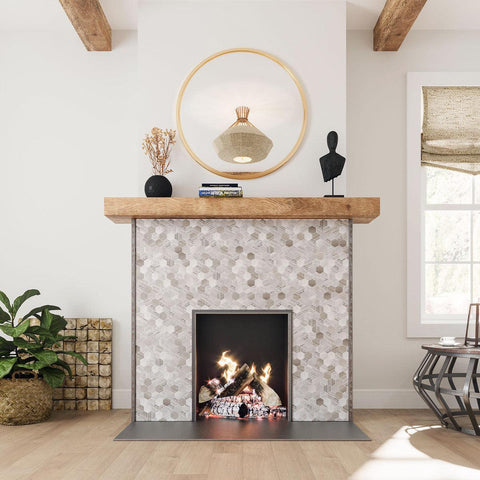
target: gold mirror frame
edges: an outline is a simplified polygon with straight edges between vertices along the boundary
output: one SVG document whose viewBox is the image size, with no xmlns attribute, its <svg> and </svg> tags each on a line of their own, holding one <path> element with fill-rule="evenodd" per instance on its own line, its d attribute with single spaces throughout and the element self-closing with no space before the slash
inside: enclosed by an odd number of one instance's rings
<svg viewBox="0 0 480 480">
<path fill-rule="evenodd" d="M 265 176 L 277 170 L 289 161 L 295 154 L 303 140 L 305 134 L 307 123 L 307 103 L 305 93 L 298 79 L 290 69 L 282 61 L 270 54 L 260 50 L 245 48 L 235 48 L 218 52 L 210 56 L 197 65 L 189 74 L 184 81 L 178 94 L 176 108 L 176 120 L 178 133 L 187 151 L 196 162 L 209 171 L 222 177 L 234 179 L 251 179 Z M 208 165 L 197 156 L 188 143 L 186 139 L 183 131 L 180 112 L 184 93 L 189 83 L 196 73 L 199 70 L 209 62 L 219 57 L 232 53 L 251 53 L 263 56 L 273 61 L 286 71 L 295 84 L 297 88 L 301 98 L 303 110 L 303 116 L 302 127 L 298 138 L 295 144 L 282 161 L 267 170 L 256 172 L 223 172 Z"/>
</svg>

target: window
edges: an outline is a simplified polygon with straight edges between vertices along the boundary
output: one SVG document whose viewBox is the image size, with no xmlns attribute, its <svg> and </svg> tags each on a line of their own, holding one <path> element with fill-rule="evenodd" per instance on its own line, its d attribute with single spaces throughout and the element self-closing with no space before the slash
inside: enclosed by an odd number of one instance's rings
<svg viewBox="0 0 480 480">
<path fill-rule="evenodd" d="M 459 322 L 464 325 L 468 305 L 480 296 L 480 178 L 472 175 L 433 167 L 422 167 L 423 204 L 421 237 L 422 241 L 422 283 L 421 316 L 422 324 L 431 321 L 437 323 L 452 323 Z"/>
<path fill-rule="evenodd" d="M 425 72 L 421 73 L 409 73 L 407 77 L 407 337 L 438 337 L 446 335 L 464 337 L 469 303 L 480 298 L 480 176 L 429 166 L 420 166 L 422 147 L 421 137 L 423 108 L 422 101 L 422 87 L 427 86 L 449 87 L 454 86 L 480 86 L 480 73 Z"/>
</svg>

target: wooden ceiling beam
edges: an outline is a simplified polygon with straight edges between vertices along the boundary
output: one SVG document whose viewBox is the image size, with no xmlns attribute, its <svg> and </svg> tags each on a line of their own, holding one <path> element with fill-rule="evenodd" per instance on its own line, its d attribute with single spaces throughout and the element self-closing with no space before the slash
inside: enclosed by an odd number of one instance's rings
<svg viewBox="0 0 480 480">
<path fill-rule="evenodd" d="M 99 0 L 59 0 L 68 17 L 80 38 L 88 51 L 111 51 L 111 28 L 104 13 Z"/>
<path fill-rule="evenodd" d="M 427 0 L 387 0 L 374 28 L 374 51 L 397 51 L 403 42 Z"/>
</svg>

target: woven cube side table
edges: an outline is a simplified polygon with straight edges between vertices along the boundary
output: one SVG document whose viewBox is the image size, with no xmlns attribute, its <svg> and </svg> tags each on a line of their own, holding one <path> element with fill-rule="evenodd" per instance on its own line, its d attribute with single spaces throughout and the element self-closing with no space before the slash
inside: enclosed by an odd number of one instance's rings
<svg viewBox="0 0 480 480">
<path fill-rule="evenodd" d="M 77 337 L 76 341 L 66 340 L 60 345 L 59 350 L 74 351 L 82 354 L 87 361 L 87 366 L 69 355 L 59 354 L 60 358 L 71 366 L 73 378 L 66 378 L 64 386 L 54 390 L 54 410 L 110 410 L 112 406 L 112 319 L 106 318 L 68 318 L 65 331 L 60 332 L 64 335 Z"/>
</svg>

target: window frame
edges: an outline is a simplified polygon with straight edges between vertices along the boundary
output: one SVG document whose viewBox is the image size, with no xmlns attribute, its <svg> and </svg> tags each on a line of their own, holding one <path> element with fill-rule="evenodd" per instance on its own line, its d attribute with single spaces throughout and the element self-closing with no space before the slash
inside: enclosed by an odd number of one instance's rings
<svg viewBox="0 0 480 480">
<path fill-rule="evenodd" d="M 407 337 L 420 338 L 447 336 L 463 337 L 465 333 L 467 310 L 467 304 L 465 310 L 465 315 L 454 319 L 449 317 L 437 316 L 426 319 L 422 319 L 424 296 L 424 258 L 424 220 L 426 207 L 425 200 L 425 181 L 426 173 L 420 164 L 421 152 L 421 144 L 420 135 L 422 124 L 422 86 L 480 86 L 480 72 L 408 72 L 407 77 L 407 114 L 406 119 L 407 141 L 407 191 L 407 290 Z M 472 210 L 471 205 L 442 205 L 441 209 L 465 209 Z"/>
</svg>

